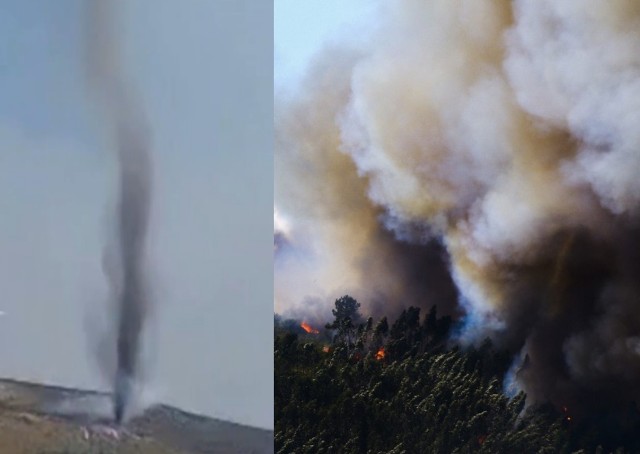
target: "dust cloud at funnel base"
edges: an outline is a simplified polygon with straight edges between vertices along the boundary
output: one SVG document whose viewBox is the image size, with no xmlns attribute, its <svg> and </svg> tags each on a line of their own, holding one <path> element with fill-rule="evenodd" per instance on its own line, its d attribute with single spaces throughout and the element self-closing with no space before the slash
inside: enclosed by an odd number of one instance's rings
<svg viewBox="0 0 640 454">
<path fill-rule="evenodd" d="M 275 257 L 275 308 L 278 313 L 314 322 L 327 320 L 334 300 L 347 293 L 357 298 L 366 315 L 394 317 L 400 307 L 437 305 L 440 312 L 458 316 L 463 327 L 455 340 L 466 345 L 488 338 L 514 353 L 515 382 L 531 402 L 550 400 L 577 413 L 640 399 L 640 346 L 640 106 L 640 2 L 619 0 L 405 1 L 381 5 L 376 26 L 366 45 L 335 41 L 317 54 L 298 87 L 276 93 L 275 201 L 277 215 Z"/>
</svg>

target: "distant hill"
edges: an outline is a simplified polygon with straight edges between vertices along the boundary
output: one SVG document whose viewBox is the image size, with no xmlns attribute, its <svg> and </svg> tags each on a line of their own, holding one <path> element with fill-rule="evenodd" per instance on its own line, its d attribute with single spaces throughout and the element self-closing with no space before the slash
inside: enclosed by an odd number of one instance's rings
<svg viewBox="0 0 640 454">
<path fill-rule="evenodd" d="M 80 408 L 109 408 L 110 395 L 104 393 L 22 382 L 6 379 L 0 381 L 0 453 L 60 453 L 199 453 L 260 454 L 273 452 L 273 432 L 189 413 L 167 405 L 159 405 L 148 410 L 141 416 L 135 418 L 123 428 L 117 429 L 99 413 L 81 412 Z M 68 402 L 73 402 L 77 412 L 69 411 Z"/>
</svg>

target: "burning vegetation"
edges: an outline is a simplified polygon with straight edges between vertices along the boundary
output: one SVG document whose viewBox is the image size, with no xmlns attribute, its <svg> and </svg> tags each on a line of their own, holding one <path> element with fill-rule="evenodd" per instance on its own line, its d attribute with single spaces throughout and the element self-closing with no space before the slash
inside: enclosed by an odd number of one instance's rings
<svg viewBox="0 0 640 454">
<path fill-rule="evenodd" d="M 319 330 L 314 328 L 310 325 L 307 323 L 303 321 L 300 325 L 300 326 L 306 333 L 313 334 L 319 334 L 320 332 Z"/>
<path fill-rule="evenodd" d="M 422 319 L 419 308 L 408 307 L 390 326 L 385 316 L 376 322 L 371 318 L 363 319 L 353 298 L 346 296 L 335 301 L 334 321 L 326 325 L 332 332 L 332 346 L 317 337 L 306 336 L 298 324 L 277 319 L 275 343 L 275 444 L 277 453 L 314 452 L 320 453 L 343 452 L 487 452 L 557 453 L 596 452 L 637 452 L 640 448 L 637 433 L 640 428 L 640 413 L 635 406 L 630 406 L 622 419 L 607 411 L 576 421 L 568 406 L 555 407 L 546 403 L 525 407 L 525 394 L 521 392 L 510 398 L 500 392 L 511 365 L 511 352 L 496 347 L 488 338 L 479 347 L 453 348 L 448 340 L 457 327 L 449 316 L 438 317 L 435 306 Z"/>
</svg>

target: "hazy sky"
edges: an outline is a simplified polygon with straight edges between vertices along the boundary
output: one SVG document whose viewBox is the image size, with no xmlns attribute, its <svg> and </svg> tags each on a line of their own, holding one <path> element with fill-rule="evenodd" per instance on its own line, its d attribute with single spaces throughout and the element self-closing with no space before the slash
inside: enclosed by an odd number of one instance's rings
<svg viewBox="0 0 640 454">
<path fill-rule="evenodd" d="M 357 42 L 365 37 L 366 28 L 370 26 L 375 18 L 375 12 L 380 0 L 352 0 L 348 1 L 332 0 L 274 0 L 274 43 L 275 77 L 277 85 L 285 85 L 295 83 L 302 76 L 311 57 L 326 44 L 339 40 L 345 36 L 349 38 L 349 42 Z"/>
<path fill-rule="evenodd" d="M 121 32 L 127 71 L 137 88 L 151 125 L 156 179 L 150 236 L 152 291 L 157 310 L 149 334 L 150 392 L 159 399 L 195 411 L 255 426 L 273 428 L 273 308 L 272 239 L 273 181 L 272 134 L 273 87 L 272 4 L 250 0 L 128 0 Z M 101 265 L 103 246 L 113 226 L 114 163 L 93 104 L 88 99 L 84 76 L 84 2 L 80 0 L 4 0 L 0 7 L 0 312 L 0 375 L 72 386 L 104 388 L 109 384 L 95 363 L 93 353 L 103 321 L 107 288 Z"/>
</svg>

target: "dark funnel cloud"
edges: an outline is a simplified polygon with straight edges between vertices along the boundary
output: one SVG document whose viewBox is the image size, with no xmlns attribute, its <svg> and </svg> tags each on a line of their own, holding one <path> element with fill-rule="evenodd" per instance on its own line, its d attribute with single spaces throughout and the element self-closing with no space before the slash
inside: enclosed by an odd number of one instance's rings
<svg viewBox="0 0 640 454">
<path fill-rule="evenodd" d="M 140 377 L 140 365 L 141 343 L 144 325 L 149 311 L 149 297 L 145 273 L 145 244 L 147 235 L 151 202 L 152 176 L 152 166 L 148 132 L 143 114 L 131 88 L 126 82 L 121 60 L 118 56 L 117 23 L 118 2 L 109 0 L 92 0 L 88 6 L 88 54 L 90 86 L 100 103 L 113 136 L 116 152 L 119 189 L 115 207 L 115 218 L 117 222 L 116 240 L 105 252 L 113 298 L 112 312 L 114 319 L 116 346 L 116 370 L 113 379 L 114 403 L 114 418 L 119 424 L 128 416 L 136 384 Z"/>
</svg>

